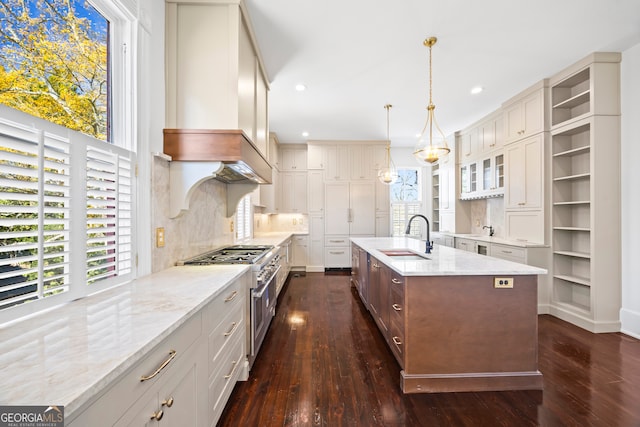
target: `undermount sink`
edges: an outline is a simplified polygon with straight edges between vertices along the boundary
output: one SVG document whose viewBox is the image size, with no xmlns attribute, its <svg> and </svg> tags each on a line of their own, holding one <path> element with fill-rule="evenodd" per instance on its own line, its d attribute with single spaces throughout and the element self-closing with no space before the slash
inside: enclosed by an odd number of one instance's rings
<svg viewBox="0 0 640 427">
<path fill-rule="evenodd" d="M 395 249 L 391 250 L 378 250 L 383 254 L 393 258 L 395 260 L 409 261 L 413 261 L 430 260 L 430 258 L 420 254 L 414 252 L 408 249 Z"/>
</svg>

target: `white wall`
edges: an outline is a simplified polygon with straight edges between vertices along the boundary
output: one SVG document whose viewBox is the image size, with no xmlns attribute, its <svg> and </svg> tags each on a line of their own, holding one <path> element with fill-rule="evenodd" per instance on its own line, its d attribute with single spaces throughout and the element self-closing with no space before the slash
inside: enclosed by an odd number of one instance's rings
<svg viewBox="0 0 640 427">
<path fill-rule="evenodd" d="M 640 338 L 640 262 L 640 244 L 640 222 L 638 218 L 640 211 L 640 192 L 637 187 L 640 180 L 640 169 L 637 164 L 640 159 L 640 90 L 640 81 L 637 76 L 640 75 L 640 43 L 623 52 L 621 67 L 622 123 L 621 169 L 622 211 L 622 307 L 620 315 L 622 326 L 622 332 Z"/>
</svg>

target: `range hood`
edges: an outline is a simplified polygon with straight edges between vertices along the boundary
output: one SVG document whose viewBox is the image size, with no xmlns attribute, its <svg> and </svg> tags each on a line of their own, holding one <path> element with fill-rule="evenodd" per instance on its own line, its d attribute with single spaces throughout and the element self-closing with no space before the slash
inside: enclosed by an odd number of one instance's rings
<svg viewBox="0 0 640 427">
<path fill-rule="evenodd" d="M 255 183 L 260 184 L 270 184 L 272 180 L 272 171 L 270 165 L 242 130 L 176 129 L 164 129 L 164 153 L 170 156 L 172 161 L 191 162 L 220 162 L 220 168 L 212 174 L 212 178 L 228 184 Z"/>
</svg>

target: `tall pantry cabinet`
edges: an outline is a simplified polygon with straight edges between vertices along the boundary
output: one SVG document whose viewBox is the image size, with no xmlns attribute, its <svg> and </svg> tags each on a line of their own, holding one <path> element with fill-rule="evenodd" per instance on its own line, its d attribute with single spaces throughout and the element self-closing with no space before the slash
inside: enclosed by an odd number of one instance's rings
<svg viewBox="0 0 640 427">
<path fill-rule="evenodd" d="M 621 305 L 621 207 L 620 184 L 620 53 L 594 53 L 551 78 L 551 125 L 552 233 L 553 270 L 551 314 L 594 332 L 611 332 L 620 330 L 619 312 Z"/>
<path fill-rule="evenodd" d="M 389 232 L 389 219 L 388 186 L 380 187 L 377 181 L 377 171 L 382 165 L 386 142 L 322 141 L 309 141 L 307 162 L 309 181 L 309 214 L 311 246 L 318 252 L 319 244 L 323 243 L 323 266 L 314 266 L 314 272 L 326 268 L 351 268 L 350 236 L 387 236 Z"/>
</svg>

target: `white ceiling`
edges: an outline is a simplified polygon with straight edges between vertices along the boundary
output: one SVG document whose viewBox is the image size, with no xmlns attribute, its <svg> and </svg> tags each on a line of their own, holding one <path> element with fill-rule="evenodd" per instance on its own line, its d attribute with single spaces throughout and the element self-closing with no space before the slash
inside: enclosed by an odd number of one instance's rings
<svg viewBox="0 0 640 427">
<path fill-rule="evenodd" d="M 307 140 L 386 140 L 386 104 L 391 103 L 391 146 L 412 146 L 425 121 L 428 98 L 428 48 L 423 46 L 423 39 L 436 35 L 439 41 L 433 48 L 433 100 L 436 107 L 436 119 L 447 136 L 500 107 L 502 102 L 543 78 L 549 77 L 594 51 L 622 51 L 640 42 L 640 0 L 275 0 L 245 0 L 271 84 L 269 99 L 270 130 L 276 133 L 281 143 L 303 143 Z M 470 95 L 471 88 L 478 85 L 485 88 L 480 95 Z M 299 83 L 307 85 L 307 91 L 297 92 L 294 86 Z M 308 138 L 302 136 L 302 131 L 310 132 Z"/>
</svg>

